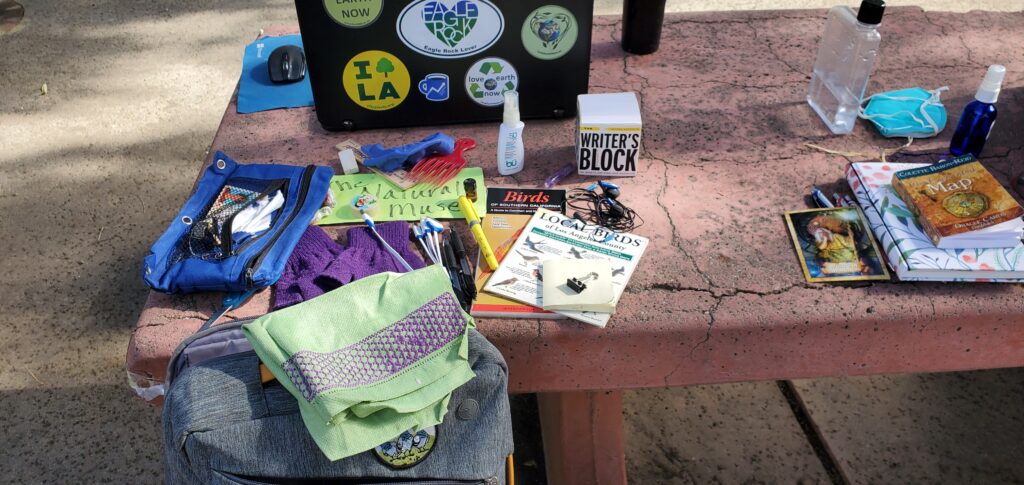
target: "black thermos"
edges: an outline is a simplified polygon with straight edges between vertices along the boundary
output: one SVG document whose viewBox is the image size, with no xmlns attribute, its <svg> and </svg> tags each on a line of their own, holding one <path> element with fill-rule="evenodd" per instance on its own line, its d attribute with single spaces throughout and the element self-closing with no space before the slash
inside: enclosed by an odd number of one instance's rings
<svg viewBox="0 0 1024 485">
<path fill-rule="evenodd" d="M 628 52 L 641 55 L 654 53 L 658 49 L 664 15 L 666 0 L 624 0 L 623 7 L 622 40 L 622 48 Z"/>
</svg>

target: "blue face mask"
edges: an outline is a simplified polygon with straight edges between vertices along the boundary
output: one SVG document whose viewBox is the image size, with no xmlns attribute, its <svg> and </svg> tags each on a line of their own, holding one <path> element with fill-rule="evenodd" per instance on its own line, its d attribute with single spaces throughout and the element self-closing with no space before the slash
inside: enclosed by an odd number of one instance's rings
<svg viewBox="0 0 1024 485">
<path fill-rule="evenodd" d="M 859 117 L 871 121 L 883 136 L 893 138 L 928 138 L 936 135 L 944 129 L 947 119 L 946 110 L 940 99 L 941 92 L 948 90 L 948 87 L 942 87 L 931 91 L 917 87 L 876 94 L 864 99 L 867 105 L 859 110 Z"/>
</svg>

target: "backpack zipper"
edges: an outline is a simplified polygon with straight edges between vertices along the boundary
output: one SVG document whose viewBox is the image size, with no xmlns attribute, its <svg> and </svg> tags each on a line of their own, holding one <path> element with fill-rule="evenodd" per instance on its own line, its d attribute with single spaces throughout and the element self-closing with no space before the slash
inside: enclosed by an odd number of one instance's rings
<svg viewBox="0 0 1024 485">
<path fill-rule="evenodd" d="M 253 277 L 255 270 L 262 262 L 266 255 L 273 247 L 277 240 L 283 233 L 299 213 L 303 207 L 316 166 L 314 165 L 308 165 L 303 173 L 297 201 L 295 208 L 264 248 L 250 259 L 245 268 L 246 286 L 249 290 L 254 287 Z"/>
</svg>

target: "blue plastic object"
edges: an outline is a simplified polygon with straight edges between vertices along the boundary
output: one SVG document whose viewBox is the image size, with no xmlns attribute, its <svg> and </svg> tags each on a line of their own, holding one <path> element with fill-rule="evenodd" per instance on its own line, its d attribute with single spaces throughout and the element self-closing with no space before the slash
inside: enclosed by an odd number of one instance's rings
<svg viewBox="0 0 1024 485">
<path fill-rule="evenodd" d="M 950 152 L 957 156 L 969 154 L 979 158 L 989 136 L 992 127 L 997 117 L 997 110 L 994 104 L 987 103 L 977 100 L 973 100 L 965 108 L 961 116 L 956 130 L 951 140 Z"/>
<path fill-rule="evenodd" d="M 370 167 L 387 172 L 391 172 L 401 168 L 407 163 L 413 165 L 428 156 L 439 155 L 447 155 L 453 152 L 455 147 L 455 140 L 451 136 L 438 132 L 418 142 L 391 148 L 385 148 L 379 144 L 362 145 L 361 150 L 367 157 L 363 164 Z"/>
</svg>

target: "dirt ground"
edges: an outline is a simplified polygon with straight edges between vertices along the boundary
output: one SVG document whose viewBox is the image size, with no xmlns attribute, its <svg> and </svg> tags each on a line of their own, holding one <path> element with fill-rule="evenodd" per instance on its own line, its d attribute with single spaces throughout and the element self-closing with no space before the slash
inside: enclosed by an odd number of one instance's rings
<svg viewBox="0 0 1024 485">
<path fill-rule="evenodd" d="M 123 365 L 128 336 L 147 292 L 138 272 L 143 255 L 187 195 L 239 75 L 242 48 L 264 25 L 295 22 L 293 3 L 282 0 L 194 0 L 134 2 L 107 0 L 23 1 L 25 17 L 17 26 L 0 25 L 0 275 L 0 482 L 53 483 L 85 482 L 160 483 L 159 411 L 136 399 L 126 384 Z M 832 437 L 842 466 L 855 470 L 854 482 L 943 481 L 1023 481 L 1019 437 L 1024 427 L 1019 401 L 1024 381 L 1019 370 L 961 374 L 814 381 L 797 384 L 815 417 Z M 774 382 L 635 392 L 627 396 L 627 436 L 630 441 L 629 472 L 634 483 L 756 483 L 827 482 L 830 478 Z M 706 2 L 669 0 L 672 10 L 825 7 L 834 2 L 745 0 Z M 919 3 L 940 10 L 1021 10 L 1024 0 L 938 0 Z M 618 14 L 620 2 L 598 1 L 598 13 Z"/>
</svg>

